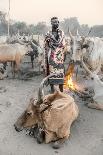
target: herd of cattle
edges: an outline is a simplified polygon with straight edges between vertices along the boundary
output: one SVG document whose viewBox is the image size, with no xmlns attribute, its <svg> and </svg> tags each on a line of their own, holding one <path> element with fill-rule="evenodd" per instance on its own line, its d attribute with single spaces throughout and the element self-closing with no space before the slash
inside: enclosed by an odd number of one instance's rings
<svg viewBox="0 0 103 155">
<path fill-rule="evenodd" d="M 0 47 L 0 63 L 2 63 L 0 69 L 1 70 L 0 75 L 1 73 L 0 79 L 2 79 L 6 76 L 5 73 L 6 68 L 7 64 L 7 62 L 11 62 L 12 63 L 11 67 L 12 65 L 12 71 L 13 77 L 15 77 L 15 73 L 18 72 L 19 72 L 20 67 L 20 63 L 21 63 L 24 56 L 27 55 L 31 57 L 32 69 L 34 66 L 33 62 L 36 57 L 37 59 L 39 64 L 41 64 L 42 63 L 41 58 L 42 58 L 43 50 L 42 48 L 37 41 L 33 39 L 29 39 L 29 40 L 25 37 L 19 38 L 21 37 L 15 36 L 17 37 L 8 38 L 10 39 L 4 40 L 6 41 L 2 43 L 2 42 L 1 40 Z"/>
<path fill-rule="evenodd" d="M 17 131 L 20 131 L 26 128 L 30 128 L 30 133 L 33 133 L 34 137 L 36 137 L 38 142 L 40 143 L 44 141 L 48 143 L 52 141 L 56 141 L 53 146 L 54 148 L 58 148 L 61 143 L 69 137 L 70 133 L 70 129 L 71 125 L 77 117 L 79 113 L 78 107 L 75 102 L 73 98 L 69 95 L 67 95 L 63 92 L 62 94 L 57 87 L 55 87 L 55 91 L 53 94 L 45 95 L 44 97 L 43 87 L 47 84 L 48 78 L 53 75 L 49 75 L 48 77 L 44 78 L 40 85 L 38 93 L 38 98 L 37 100 L 33 98 L 31 99 L 29 104 L 27 108 L 21 116 L 19 117 L 14 126 Z M 84 68 L 90 75 L 90 76 L 94 78 L 94 93 L 95 91 L 94 99 L 94 103 L 90 103 L 89 102 L 88 107 L 95 108 L 101 110 L 103 110 L 103 104 L 98 101 L 98 97 L 101 101 L 103 101 L 103 83 L 99 76 L 102 72 L 103 58 L 103 42 L 102 38 L 87 37 L 81 36 L 77 33 L 78 34 L 74 37 L 70 31 L 69 32 L 69 39 L 68 37 L 66 46 L 68 46 L 68 53 L 72 54 L 71 59 L 76 65 L 76 62 L 80 62 L 81 64 Z M 31 56 L 32 66 L 33 68 L 33 63 L 34 57 L 37 57 L 40 62 L 43 62 L 43 48 L 35 40 L 31 39 L 29 41 L 27 40 L 19 39 L 19 38 L 11 42 L 9 39 L 9 42 L 3 43 L 0 44 L 0 62 L 3 63 L 3 68 L 6 69 L 6 63 L 9 62 L 13 62 L 13 76 L 15 76 L 15 71 L 19 71 L 19 67 L 21 62 L 23 58 L 23 56 L 27 55 Z M 3 72 L 1 67 L 0 71 L 2 76 L 5 71 Z"/>
<path fill-rule="evenodd" d="M 27 55 L 31 56 L 31 60 L 32 66 L 33 67 L 34 56 L 36 59 L 37 57 L 39 62 L 43 62 L 43 52 L 44 54 L 43 45 L 43 41 L 38 43 L 37 41 L 32 38 L 34 37 L 26 36 L 13 36 L 13 37 L 7 40 L 4 40 L 7 42 L 4 42 L 0 40 L 0 63 L 3 63 L 4 65 L 5 70 L 6 68 L 6 63 L 9 62 L 13 62 L 13 66 L 12 64 L 13 70 L 13 74 L 17 71 L 19 70 L 20 63 L 25 55 Z M 69 37 L 67 37 L 66 42 L 66 50 L 72 54 L 71 59 L 75 62 L 81 62 L 82 58 L 91 69 L 92 72 L 96 74 L 99 73 L 102 68 L 103 62 L 103 51 L 102 53 L 103 47 L 103 38 L 91 37 L 85 36 L 87 37 L 81 36 L 77 33 L 77 35 L 73 36 L 71 32 L 69 30 Z M 101 65 L 97 66 L 101 63 Z M 98 67 L 98 71 L 97 69 Z M 95 71 L 96 69 L 96 73 Z"/>
</svg>

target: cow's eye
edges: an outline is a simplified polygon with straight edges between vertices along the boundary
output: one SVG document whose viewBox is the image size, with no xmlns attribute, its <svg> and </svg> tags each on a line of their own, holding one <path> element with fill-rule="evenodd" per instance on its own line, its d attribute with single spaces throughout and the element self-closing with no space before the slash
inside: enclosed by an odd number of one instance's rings
<svg viewBox="0 0 103 155">
<path fill-rule="evenodd" d="M 44 104 L 48 104 L 47 100 L 46 102 L 45 100 Z"/>
<path fill-rule="evenodd" d="M 31 116 L 32 113 L 31 112 L 27 112 L 27 116 Z"/>
<path fill-rule="evenodd" d="M 43 99 L 45 100 L 43 101 L 45 104 L 49 102 L 48 101 L 47 99 Z"/>
</svg>

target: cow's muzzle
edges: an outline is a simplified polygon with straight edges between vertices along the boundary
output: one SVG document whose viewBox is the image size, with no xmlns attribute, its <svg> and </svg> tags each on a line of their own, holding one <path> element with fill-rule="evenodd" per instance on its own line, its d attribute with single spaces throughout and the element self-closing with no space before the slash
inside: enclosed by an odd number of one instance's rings
<svg viewBox="0 0 103 155">
<path fill-rule="evenodd" d="M 23 127 L 19 127 L 15 124 L 14 123 L 14 127 L 17 132 L 19 132 L 23 130 Z"/>
</svg>

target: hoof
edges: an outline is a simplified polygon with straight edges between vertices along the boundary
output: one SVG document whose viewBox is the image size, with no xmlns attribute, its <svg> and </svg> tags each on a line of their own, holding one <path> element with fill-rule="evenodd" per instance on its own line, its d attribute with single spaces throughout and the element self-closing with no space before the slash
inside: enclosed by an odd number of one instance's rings
<svg viewBox="0 0 103 155">
<path fill-rule="evenodd" d="M 61 144 L 57 141 L 53 143 L 52 147 L 53 149 L 57 149 L 61 148 Z"/>
</svg>

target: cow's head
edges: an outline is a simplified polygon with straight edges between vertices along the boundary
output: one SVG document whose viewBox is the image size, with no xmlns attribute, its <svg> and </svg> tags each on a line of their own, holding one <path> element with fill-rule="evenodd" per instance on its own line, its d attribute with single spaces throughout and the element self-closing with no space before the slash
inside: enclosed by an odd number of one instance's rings
<svg viewBox="0 0 103 155">
<path fill-rule="evenodd" d="M 25 128 L 31 128 L 32 126 L 36 126 L 38 123 L 38 119 L 37 108 L 36 103 L 37 101 L 32 98 L 31 100 L 30 98 L 30 102 L 27 108 L 17 120 L 15 124 L 14 125 L 14 126 L 16 130 L 17 132 L 18 130 L 18 132 L 23 130 Z"/>
<path fill-rule="evenodd" d="M 98 75 L 97 75 L 100 70 L 101 66 L 101 62 L 99 57 L 99 63 L 95 71 L 91 71 L 84 62 L 83 60 L 83 56 L 82 58 L 81 61 L 82 59 L 82 64 L 84 68 L 89 74 L 91 78 L 92 79 L 101 81 L 100 80 Z"/>
<path fill-rule="evenodd" d="M 71 46 L 72 54 L 72 58 L 71 58 L 74 62 L 82 60 L 81 59 L 83 45 L 85 38 L 80 36 L 77 30 L 77 35 L 75 36 L 74 37 L 70 31 L 69 29 L 69 35 L 71 39 Z"/>
<path fill-rule="evenodd" d="M 25 43 L 24 44 L 25 48 L 27 52 L 26 51 L 26 55 L 29 55 L 32 51 L 33 53 L 33 48 L 31 46 L 31 42 L 29 41 Z"/>
<path fill-rule="evenodd" d="M 24 129 L 24 128 L 28 128 L 35 127 L 38 123 L 40 119 L 40 107 L 41 103 L 45 103 L 44 104 L 49 100 L 46 100 L 45 96 L 44 98 L 44 93 L 43 89 L 44 85 L 46 85 L 49 78 L 50 77 L 54 75 L 55 74 L 51 75 L 50 75 L 43 79 L 40 85 L 38 93 L 38 99 L 36 100 L 32 98 L 31 100 L 30 98 L 29 104 L 27 108 L 18 119 L 14 125 L 15 128 L 18 132 Z M 50 103 L 50 98 L 49 101 Z"/>
</svg>

